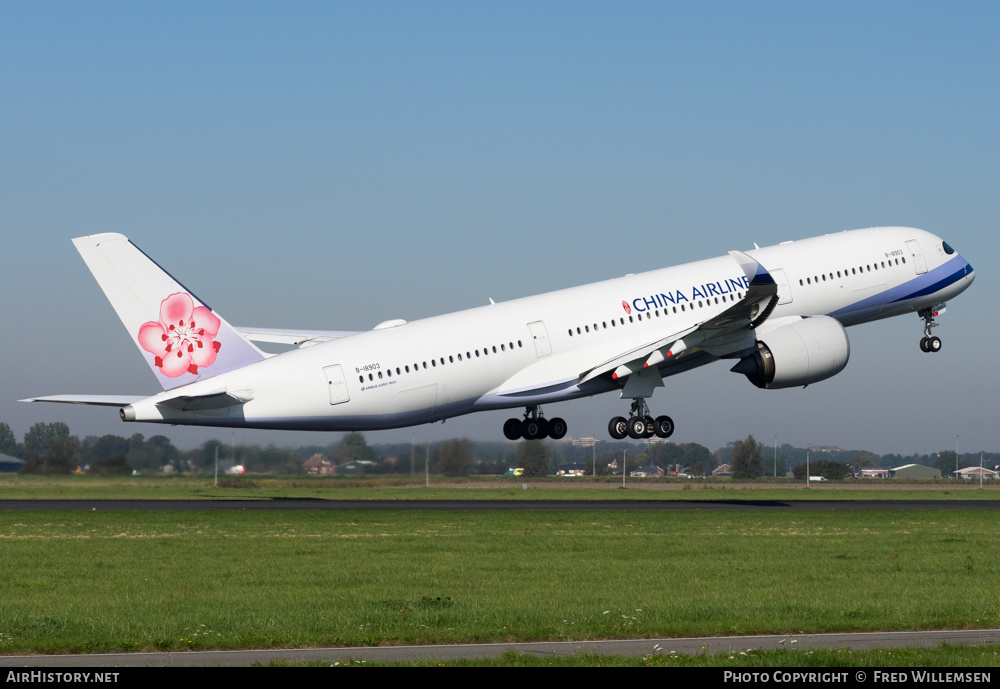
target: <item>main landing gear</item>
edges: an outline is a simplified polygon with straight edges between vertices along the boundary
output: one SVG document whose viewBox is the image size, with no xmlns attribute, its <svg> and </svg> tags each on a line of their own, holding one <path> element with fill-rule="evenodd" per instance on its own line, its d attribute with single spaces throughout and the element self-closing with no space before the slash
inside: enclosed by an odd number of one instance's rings
<svg viewBox="0 0 1000 689">
<path fill-rule="evenodd" d="M 529 440 L 535 440 L 547 437 L 556 440 L 563 438 L 566 434 L 568 429 L 566 422 L 561 418 L 557 417 L 547 421 L 538 406 L 531 406 L 526 408 L 523 421 L 516 418 L 507 419 L 503 427 L 503 433 L 508 440 L 524 439 Z"/>
<path fill-rule="evenodd" d="M 943 309 L 943 307 L 939 309 L 925 309 L 918 312 L 919 316 L 924 319 L 925 324 L 924 329 L 924 336 L 920 341 L 920 347 L 923 352 L 936 352 L 940 351 L 942 345 L 940 337 L 931 336 L 931 329 L 939 324 L 934 320 L 934 316 L 938 315 Z"/>
<path fill-rule="evenodd" d="M 668 438 L 673 434 L 674 424 L 671 418 L 667 416 L 651 417 L 644 398 L 635 398 L 632 403 L 629 418 L 615 417 L 609 423 L 608 429 L 611 437 L 617 440 L 623 439 L 627 436 L 636 439 L 648 438 L 654 435 L 661 438 Z"/>
</svg>

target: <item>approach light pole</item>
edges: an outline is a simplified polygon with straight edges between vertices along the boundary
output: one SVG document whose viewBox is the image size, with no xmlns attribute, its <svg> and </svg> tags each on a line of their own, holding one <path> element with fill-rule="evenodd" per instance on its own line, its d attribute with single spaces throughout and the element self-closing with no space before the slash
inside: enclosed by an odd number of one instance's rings
<svg viewBox="0 0 1000 689">
<path fill-rule="evenodd" d="M 627 455 L 627 448 L 623 452 L 622 479 L 623 477 L 622 483 L 622 487 L 625 488 L 626 461 Z"/>
<path fill-rule="evenodd" d="M 776 467 L 777 445 L 777 440 L 778 436 L 775 434 L 774 438 L 775 438 L 774 446 L 775 450 L 774 451 L 774 476 L 776 479 Z"/>
</svg>

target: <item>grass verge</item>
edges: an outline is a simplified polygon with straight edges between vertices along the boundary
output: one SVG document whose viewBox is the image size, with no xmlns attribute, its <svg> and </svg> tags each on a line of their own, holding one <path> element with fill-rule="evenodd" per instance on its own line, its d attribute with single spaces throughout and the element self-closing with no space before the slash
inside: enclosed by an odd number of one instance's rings
<svg viewBox="0 0 1000 689">
<path fill-rule="evenodd" d="M 518 477 L 478 477 L 463 479 L 431 478 L 431 488 L 425 487 L 424 479 L 401 476 L 313 477 L 264 476 L 220 477 L 217 486 L 209 475 L 117 477 L 97 477 L 84 475 L 40 476 L 0 473 L 0 499 L 272 499 L 277 498 L 362 499 L 593 500 L 932 500 L 1000 500 L 1000 483 L 979 488 L 978 483 L 959 481 L 868 482 L 852 481 L 823 483 L 809 488 L 789 479 L 736 483 L 729 479 L 628 479 L 624 490 L 619 479 L 605 477 L 563 479 L 552 477 L 542 479 L 524 480 Z"/>
<path fill-rule="evenodd" d="M 0 512 L 0 654 L 483 642 L 957 628 L 1000 627 L 1000 604 L 992 588 L 1000 565 L 998 520 L 981 512 L 891 511 L 766 513 L 621 511 L 615 512 Z"/>
</svg>

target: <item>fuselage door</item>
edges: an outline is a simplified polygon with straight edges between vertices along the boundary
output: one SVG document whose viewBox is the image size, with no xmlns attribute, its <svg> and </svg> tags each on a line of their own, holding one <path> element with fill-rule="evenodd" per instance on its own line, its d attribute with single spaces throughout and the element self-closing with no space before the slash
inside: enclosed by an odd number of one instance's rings
<svg viewBox="0 0 1000 689">
<path fill-rule="evenodd" d="M 927 273 L 927 265 L 919 244 L 916 240 L 907 240 L 906 244 L 911 253 L 917 275 Z"/>
<path fill-rule="evenodd" d="M 542 320 L 528 323 L 529 330 L 533 336 L 536 352 L 536 357 L 541 358 L 551 354 L 551 346 L 546 329 Z"/>
<path fill-rule="evenodd" d="M 777 293 L 779 300 L 778 305 L 788 304 L 793 301 L 789 284 L 783 269 L 770 269 L 769 271 L 777 286 Z"/>
<path fill-rule="evenodd" d="M 334 405 L 346 402 L 350 399 L 346 380 L 341 365 L 330 365 L 323 369 L 327 379 L 330 397 L 330 404 Z"/>
</svg>

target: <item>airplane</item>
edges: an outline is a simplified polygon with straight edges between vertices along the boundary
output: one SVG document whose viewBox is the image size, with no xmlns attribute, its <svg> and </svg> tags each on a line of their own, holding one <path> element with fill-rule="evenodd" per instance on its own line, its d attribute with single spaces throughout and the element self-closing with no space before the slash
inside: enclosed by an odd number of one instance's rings
<svg viewBox="0 0 1000 689">
<path fill-rule="evenodd" d="M 920 349 L 931 354 L 941 349 L 941 339 L 931 334 L 948 301 L 972 285 L 973 267 L 944 240 L 926 231 L 899 226 L 846 231 L 752 250 L 499 303 L 414 321 L 387 320 L 364 332 L 234 327 L 121 234 L 103 233 L 72 240 L 163 389 L 155 395 L 57 395 L 21 400 L 116 406 L 123 421 L 224 427 L 344 431 L 380 430 L 429 423 L 484 410 L 524 408 L 523 415 L 506 420 L 502 431 L 509 440 L 565 437 L 568 426 L 562 418 L 546 419 L 540 406 L 615 391 L 631 404 L 628 416 L 612 417 L 607 428 L 612 438 L 671 437 L 675 422 L 667 415 L 653 417 L 647 402 L 665 378 L 722 359 L 759 388 L 776 389 L 810 385 L 840 373 L 849 361 L 850 345 L 845 327 L 914 312 L 925 322 Z M 297 345 L 281 354 L 264 353 L 254 342 Z"/>
</svg>

